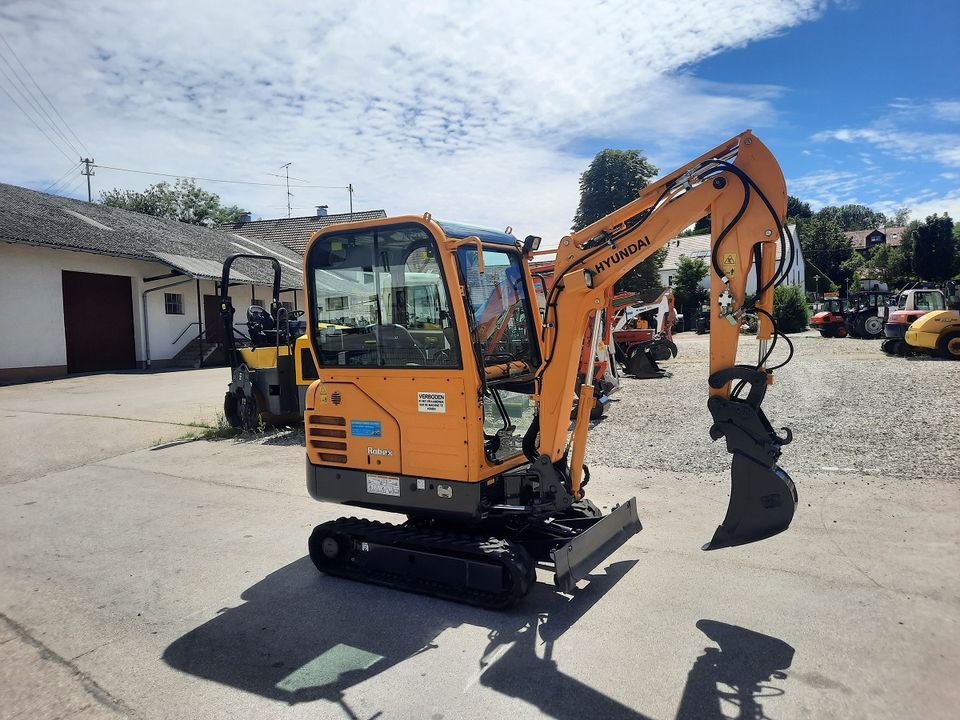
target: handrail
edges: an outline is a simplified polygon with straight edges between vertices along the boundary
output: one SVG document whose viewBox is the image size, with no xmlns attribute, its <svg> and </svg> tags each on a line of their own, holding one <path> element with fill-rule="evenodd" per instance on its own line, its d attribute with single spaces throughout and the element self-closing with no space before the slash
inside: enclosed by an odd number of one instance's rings
<svg viewBox="0 0 960 720">
<path fill-rule="evenodd" d="M 188 324 L 184 329 L 171 344 L 176 345 L 179 341 L 186 333 L 192 326 L 200 324 L 197 320 Z M 196 339 L 206 332 L 205 330 L 199 334 Z"/>
</svg>

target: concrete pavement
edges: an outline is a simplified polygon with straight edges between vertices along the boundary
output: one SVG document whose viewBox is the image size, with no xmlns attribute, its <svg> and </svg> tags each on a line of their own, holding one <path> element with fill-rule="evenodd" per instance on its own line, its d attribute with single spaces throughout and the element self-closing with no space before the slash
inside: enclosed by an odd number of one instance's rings
<svg viewBox="0 0 960 720">
<path fill-rule="evenodd" d="M 795 475 L 802 503 L 788 532 L 754 545 L 706 553 L 699 550 L 723 516 L 728 490 L 727 476 L 593 467 L 590 497 L 603 507 L 636 494 L 645 529 L 592 574 L 573 597 L 556 593 L 545 573 L 522 606 L 507 613 L 495 613 L 318 575 L 304 554 L 311 527 L 343 514 L 343 508 L 313 502 L 304 492 L 303 449 L 279 439 L 152 445 L 154 425 L 182 435 L 195 418 L 212 418 L 223 394 L 225 370 L 170 375 L 93 377 L 0 389 L 0 443 L 21 469 L 4 464 L 0 500 L 0 718 L 534 718 L 802 718 L 950 718 L 960 702 L 956 681 L 960 668 L 960 492 L 955 481 L 928 477 L 924 482 L 851 474 Z M 728 460 L 716 446 L 718 468 Z"/>
<path fill-rule="evenodd" d="M 40 476 L 46 473 L 78 466 L 157 443 L 174 440 L 191 431 L 191 425 L 213 423 L 222 406 L 229 375 L 227 367 L 153 373 L 106 373 L 0 387 L 0 458 L 0 485 Z"/>
<path fill-rule="evenodd" d="M 146 449 L 3 488 L 0 546 L 5 578 L 0 595 L 4 615 L 118 703 L 108 710 L 145 718 L 208 717 L 487 718 L 491 717 L 720 718 L 738 703 L 744 711 L 757 702 L 769 717 L 951 718 L 957 702 L 960 579 L 957 572 L 960 502 L 955 486 L 936 483 L 910 489 L 892 481 L 829 477 L 798 477 L 802 505 L 793 527 L 781 536 L 747 547 L 703 554 L 699 549 L 723 514 L 727 480 L 697 481 L 686 475 L 596 468 L 591 488 L 602 505 L 637 493 L 645 529 L 607 562 L 573 598 L 555 593 L 546 576 L 520 609 L 495 613 L 320 576 L 303 555 L 310 527 L 340 514 L 340 508 L 314 503 L 304 493 L 301 448 L 220 440 Z"/>
</svg>

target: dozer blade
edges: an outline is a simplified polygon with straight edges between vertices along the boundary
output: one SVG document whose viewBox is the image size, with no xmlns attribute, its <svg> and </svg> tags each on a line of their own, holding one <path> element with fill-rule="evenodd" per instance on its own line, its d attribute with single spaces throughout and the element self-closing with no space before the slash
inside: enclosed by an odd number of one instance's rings
<svg viewBox="0 0 960 720">
<path fill-rule="evenodd" d="M 786 529 L 790 524 L 796 508 L 797 494 L 795 486 L 788 474 L 777 465 L 768 468 L 740 454 L 735 454 L 732 461 L 731 474 L 732 486 L 726 516 L 709 543 L 703 546 L 704 551 L 745 544 L 772 536 Z"/>
<path fill-rule="evenodd" d="M 569 542 L 551 553 L 555 566 L 555 584 L 564 592 L 572 592 L 577 582 L 583 579 L 607 557 L 617 550 L 631 537 L 642 529 L 637 510 L 635 498 L 630 498 Z"/>
</svg>

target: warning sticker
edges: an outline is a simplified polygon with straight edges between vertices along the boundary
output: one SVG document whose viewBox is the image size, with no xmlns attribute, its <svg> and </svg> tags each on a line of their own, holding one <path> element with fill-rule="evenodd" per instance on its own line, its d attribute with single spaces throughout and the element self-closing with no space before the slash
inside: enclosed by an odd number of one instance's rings
<svg viewBox="0 0 960 720">
<path fill-rule="evenodd" d="M 738 260 L 736 253 L 730 252 L 722 253 L 720 265 L 726 276 L 732 278 L 734 275 Z"/>
<path fill-rule="evenodd" d="M 431 392 L 418 392 L 418 408 L 419 412 L 432 413 L 446 413 L 445 398 L 445 393 Z"/>
<path fill-rule="evenodd" d="M 381 475 L 367 474 L 366 478 L 367 492 L 376 494 L 399 497 L 400 493 L 400 481 L 398 477 Z"/>
</svg>

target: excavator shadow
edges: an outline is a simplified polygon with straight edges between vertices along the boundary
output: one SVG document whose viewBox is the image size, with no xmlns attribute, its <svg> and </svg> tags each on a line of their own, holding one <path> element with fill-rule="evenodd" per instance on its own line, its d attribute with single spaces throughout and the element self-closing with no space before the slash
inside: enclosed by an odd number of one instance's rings
<svg viewBox="0 0 960 720">
<path fill-rule="evenodd" d="M 552 657 L 554 643 L 618 582 L 636 561 L 617 562 L 588 577 L 589 584 L 572 596 L 563 595 L 540 583 L 517 609 L 498 613 L 318 575 L 308 558 L 302 558 L 270 574 L 242 593 L 243 604 L 220 610 L 217 616 L 174 641 L 163 653 L 164 662 L 179 671 L 289 704 L 324 700 L 339 705 L 345 718 L 358 717 L 346 700 L 346 691 L 422 654 L 438 649 L 437 638 L 446 630 L 463 625 L 488 628 L 488 642 L 469 681 L 531 704 L 547 716 L 561 720 L 589 717 L 643 720 L 648 717 L 561 671 Z M 721 645 L 721 651 L 708 649 L 691 670 L 678 719 L 725 717 L 721 714 L 702 714 L 720 706 L 719 682 L 751 692 L 753 679 L 782 671 L 785 654 L 776 654 L 775 669 L 764 664 L 770 655 L 756 644 L 736 650 L 738 638 L 762 638 L 786 646 L 781 641 L 720 623 L 714 623 L 704 632 Z M 431 705 L 442 705 L 442 697 L 431 697 Z M 732 668 L 724 658 L 739 657 Z"/>
</svg>

